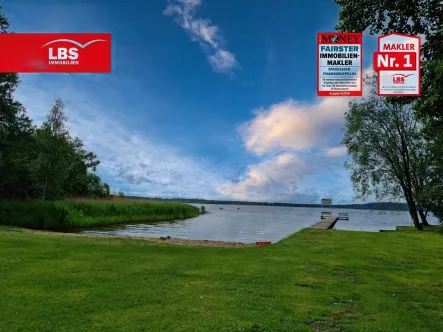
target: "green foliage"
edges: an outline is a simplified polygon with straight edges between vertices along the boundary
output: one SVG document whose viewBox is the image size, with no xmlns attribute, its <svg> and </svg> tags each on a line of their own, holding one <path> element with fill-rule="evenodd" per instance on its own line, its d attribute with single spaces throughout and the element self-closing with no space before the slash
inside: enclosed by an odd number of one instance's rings
<svg viewBox="0 0 443 332">
<path fill-rule="evenodd" d="M 36 229 L 57 229 L 81 227 L 87 227 L 138 221 L 161 221 L 182 219 L 194 217 L 199 213 L 198 208 L 190 205 L 173 203 L 144 203 L 106 202 L 64 202 L 58 201 L 54 202 L 32 201 L 22 202 L 4 201 L 0 201 L 0 225 L 18 226 Z"/>
<path fill-rule="evenodd" d="M 99 163 L 94 154 L 83 149 L 83 142 L 78 138 L 72 138 L 66 126 L 68 119 L 64 111 L 64 105 L 62 100 L 58 98 L 48 115 L 46 120 L 41 127 L 36 130 L 36 140 L 35 161 L 32 166 L 35 189 L 38 198 L 43 200 L 48 199 L 58 199 L 68 195 L 83 194 L 101 197 L 108 189 L 101 182 L 99 177 L 93 174 L 88 174 L 88 169 L 95 171 L 96 167 Z"/>
<path fill-rule="evenodd" d="M 120 191 L 118 191 L 114 190 L 114 192 L 113 190 L 110 196 L 113 197 L 120 198 L 124 198 L 125 196 L 124 192 Z"/>
<path fill-rule="evenodd" d="M 99 198 L 106 198 L 110 196 L 110 188 L 108 184 L 106 183 L 101 182 L 101 181 L 100 177 L 93 173 L 87 173 L 86 176 L 86 180 L 84 184 L 86 186 L 85 191 L 81 193 L 83 197 L 88 196 Z"/>
<path fill-rule="evenodd" d="M 439 218 L 443 225 L 443 50 L 440 59 L 431 60 L 424 63 L 421 83 L 422 89 L 422 96 L 416 108 L 417 114 L 423 121 L 425 125 L 424 132 L 431 145 L 432 156 L 431 163 L 430 175 L 432 179 L 432 188 L 424 194 L 423 198 L 426 200 L 426 204 L 433 212 L 435 216 Z M 443 35 L 439 42 L 441 47 L 443 44 Z"/>
<path fill-rule="evenodd" d="M 383 233 L 304 230 L 270 246 L 243 248 L 200 247 L 159 244 L 137 239 L 93 238 L 75 236 L 31 233 L 0 227 L 0 313 L 0 331 L 55 331 L 78 332 L 103 331 L 189 331 L 197 332 L 218 331 L 267 331 L 271 332 L 348 331 L 394 332 L 443 331 L 443 302 L 440 297 L 443 292 L 443 243 L 441 235 L 433 232 L 387 232 Z"/>
<path fill-rule="evenodd" d="M 443 191 L 442 187 L 443 179 L 443 7 L 440 0 L 399 0 L 395 1 L 377 0 L 334 0 L 341 8 L 339 15 L 339 21 L 336 27 L 339 31 L 367 31 L 371 34 L 385 34 L 393 32 L 423 36 L 421 53 L 423 57 L 421 75 L 421 97 L 393 97 L 388 99 L 397 104 L 413 104 L 416 116 L 420 118 L 423 124 L 423 131 L 429 144 L 433 156 L 429 160 L 429 174 L 433 188 L 420 195 L 422 199 L 427 199 L 422 204 L 433 209 L 434 214 L 443 222 Z"/>
<path fill-rule="evenodd" d="M 364 198 L 370 195 L 375 195 L 378 200 L 388 199 L 403 199 L 407 202 L 411 216 L 415 225 L 420 228 L 417 211 L 424 207 L 424 194 L 428 188 L 430 181 L 429 177 L 430 161 L 431 156 L 428 144 L 423 137 L 420 123 L 413 114 L 413 104 L 399 104 L 377 95 L 377 77 L 367 77 L 364 82 L 371 86 L 370 96 L 360 101 L 351 101 L 349 110 L 345 116 L 346 121 L 343 141 L 352 160 L 344 165 L 351 170 L 351 179 L 358 198 Z"/>
<path fill-rule="evenodd" d="M 19 83 L 19 78 L 17 74 L 13 73 L 0 73 L 0 175 L 0 199 L 6 197 L 24 197 L 28 196 L 28 186 L 31 180 L 28 167 L 29 163 L 29 154 L 27 153 L 32 147 L 32 134 L 33 130 L 31 120 L 27 117 L 26 112 L 23 106 L 13 98 L 13 94 Z M 8 33 L 9 27 L 9 22 L 2 12 L 0 7 L 0 33 Z"/>
<path fill-rule="evenodd" d="M 72 138 L 67 128 L 68 119 L 64 111 L 64 105 L 61 99 L 57 98 L 45 121 L 41 127 L 35 128 L 26 113 L 25 107 L 13 98 L 13 94 L 19 83 L 19 76 L 14 73 L 0 73 L 0 199 L 31 199 L 54 200 L 70 196 L 81 196 L 104 197 L 109 196 L 109 186 L 101 182 L 99 177 L 89 172 L 94 172 L 99 162 L 95 154 L 84 149 L 83 142 L 78 138 Z M 0 7 L 0 33 L 9 33 L 9 21 L 4 15 Z"/>
<path fill-rule="evenodd" d="M 206 210 L 204 206 L 203 207 L 202 205 L 200 210 L 202 214 L 206 213 Z"/>
<path fill-rule="evenodd" d="M 427 41 L 423 44 L 423 54 L 426 60 L 442 58 L 443 45 L 437 43 L 441 41 L 443 9 L 441 4 L 441 0 L 397 0 L 393 1 L 387 0 L 334 0 L 341 8 L 339 15 L 339 21 L 336 25 L 336 29 L 340 31 L 353 32 L 359 32 L 368 30 L 371 35 L 386 34 L 393 32 L 414 35 L 423 34 Z"/>
<path fill-rule="evenodd" d="M 68 209 L 56 202 L 40 202 L 36 201 L 20 202 L 14 202 L 0 201 L 0 224 L 31 228 L 36 229 L 46 229 L 63 228 L 63 226 L 69 224 L 70 218 Z"/>
</svg>

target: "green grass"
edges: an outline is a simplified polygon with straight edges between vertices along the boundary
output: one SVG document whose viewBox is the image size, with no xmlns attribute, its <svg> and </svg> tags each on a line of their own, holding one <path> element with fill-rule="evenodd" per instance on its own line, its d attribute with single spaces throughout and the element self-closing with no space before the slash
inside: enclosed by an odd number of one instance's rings
<svg viewBox="0 0 443 332">
<path fill-rule="evenodd" d="M 443 227 L 439 225 L 431 225 L 433 226 L 428 226 L 423 228 L 423 231 L 428 232 L 438 232 L 443 233 Z M 414 227 L 416 226 L 397 226 L 396 229 L 397 231 L 406 232 L 414 232 L 418 230 Z"/>
<path fill-rule="evenodd" d="M 212 331 L 402 331 L 443 331 L 443 236 L 433 232 L 396 232 L 374 233 L 314 230 L 307 229 L 293 235 L 274 245 L 239 249 L 225 248 L 186 247 L 152 243 L 148 241 L 127 239 L 74 237 L 67 235 L 48 235 L 21 231 L 7 227 L 0 227 L 0 331 Z"/>
<path fill-rule="evenodd" d="M 100 201 L 96 202 L 92 201 L 84 202 L 77 201 L 61 202 L 44 202 L 40 201 L 20 202 L 14 202 L 0 201 L 0 225 L 4 225 L 17 226 L 38 229 L 57 229 L 96 226 L 129 222 L 144 221 L 159 221 L 183 219 L 197 216 L 199 212 L 198 208 L 187 204 L 171 203 L 162 203 L 144 202 L 140 203 L 130 202 L 106 202 Z"/>
</svg>

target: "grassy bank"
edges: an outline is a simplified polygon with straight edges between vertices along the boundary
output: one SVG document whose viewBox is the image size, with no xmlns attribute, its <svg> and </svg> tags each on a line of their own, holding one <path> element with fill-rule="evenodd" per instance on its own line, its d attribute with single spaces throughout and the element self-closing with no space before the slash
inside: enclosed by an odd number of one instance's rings
<svg viewBox="0 0 443 332">
<path fill-rule="evenodd" d="M 443 235 L 443 226 L 437 225 L 431 225 L 433 226 L 428 226 L 423 228 L 423 231 L 428 232 L 435 232 L 442 233 Z M 397 226 L 396 229 L 397 231 L 406 232 L 415 232 L 418 230 L 413 226 Z"/>
<path fill-rule="evenodd" d="M 159 221 L 183 219 L 197 216 L 199 212 L 197 208 L 191 205 L 175 203 L 132 202 L 116 201 L 92 201 L 44 202 L 40 201 L 20 202 L 10 202 L 0 201 L 0 224 L 4 225 L 17 226 L 38 229 L 57 229 L 96 226 L 141 221 Z"/>
<path fill-rule="evenodd" d="M 443 331 L 443 303 L 440 298 L 443 291 L 443 237 L 435 232 L 397 232 L 375 233 L 313 230 L 306 229 L 274 245 L 239 249 L 172 246 L 128 239 L 88 238 L 37 234 L 0 227 L 0 331 L 262 331 Z"/>
</svg>

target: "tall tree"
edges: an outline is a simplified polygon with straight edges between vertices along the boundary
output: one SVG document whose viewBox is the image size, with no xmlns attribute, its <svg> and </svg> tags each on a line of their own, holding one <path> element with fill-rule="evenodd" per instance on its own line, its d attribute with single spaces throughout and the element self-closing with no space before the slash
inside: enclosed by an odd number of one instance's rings
<svg viewBox="0 0 443 332">
<path fill-rule="evenodd" d="M 69 161 L 68 156 L 70 151 L 68 141 L 69 137 L 69 133 L 65 125 L 68 119 L 64 112 L 64 106 L 61 99 L 57 99 L 54 104 L 49 113 L 46 120 L 36 132 L 37 145 L 34 168 L 35 180 L 35 188 L 38 193 L 39 198 L 43 200 L 61 197 L 63 193 L 63 178 L 65 171 L 69 166 Z"/>
<path fill-rule="evenodd" d="M 432 156 L 429 160 L 432 186 L 421 197 L 433 211 L 435 215 L 443 222 L 443 88 L 443 2 L 439 0 L 333 0 L 342 7 L 339 16 L 339 21 L 336 27 L 339 31 L 367 31 L 371 34 L 385 34 L 393 32 L 423 36 L 422 43 L 421 97 L 417 98 L 411 97 L 395 97 L 389 98 L 393 103 L 414 103 L 415 114 L 423 121 L 424 125 L 423 129 L 432 151 Z"/>
<path fill-rule="evenodd" d="M 346 115 L 343 143 L 347 148 L 352 161 L 346 163 L 346 167 L 351 170 L 351 178 L 358 198 L 364 198 L 370 195 L 375 195 L 377 199 L 392 198 L 403 199 L 407 202 L 412 220 L 417 229 L 423 229 L 419 217 L 424 208 L 421 199 L 421 195 L 429 183 L 428 174 L 428 143 L 423 139 L 420 122 L 415 118 L 411 104 L 405 104 L 393 103 L 386 99 L 377 95 L 377 76 L 365 78 L 365 83 L 371 85 L 371 91 L 369 96 L 361 101 L 354 101 L 350 103 L 350 108 Z M 422 219 L 426 224 L 426 219 L 423 213 Z"/>
<path fill-rule="evenodd" d="M 47 117 L 47 120 L 36 131 L 37 148 L 35 151 L 35 162 L 33 166 L 34 182 L 35 189 L 39 198 L 43 200 L 50 199 L 56 199 L 67 196 L 75 195 L 84 191 L 85 186 L 90 178 L 88 175 L 88 169 L 95 171 L 99 161 L 94 153 L 85 151 L 82 141 L 78 138 L 72 138 L 67 127 L 68 118 L 64 111 L 64 102 L 59 98 L 57 98 Z"/>
<path fill-rule="evenodd" d="M 25 108 L 18 102 L 14 100 L 13 94 L 19 83 L 19 78 L 17 74 L 13 73 L 0 73 L 0 175 L 0 198 L 11 197 L 19 198 L 31 195 L 29 191 L 30 187 L 29 156 L 26 152 L 30 148 L 33 143 L 32 131 L 33 130 L 31 121 L 26 114 Z M 0 7 L 0 33 L 8 33 L 9 26 L 9 22 L 2 12 Z"/>
<path fill-rule="evenodd" d="M 387 34 L 393 32 L 415 35 L 424 35 L 426 41 L 422 46 L 423 55 L 426 60 L 436 59 L 440 59 L 443 51 L 443 45 L 439 44 L 443 37 L 442 33 L 443 7 L 441 0 L 334 0 L 341 8 L 339 15 L 339 21 L 335 28 L 340 31 L 355 32 L 368 31 L 371 35 L 380 34 Z"/>
<path fill-rule="evenodd" d="M 57 99 L 46 120 L 40 128 L 36 129 L 27 115 L 24 106 L 13 98 L 13 94 L 19 84 L 19 76 L 15 73 L 0 73 L 0 199 L 17 199 L 24 198 L 57 199 L 67 196 L 109 196 L 109 186 L 101 181 L 97 175 L 88 172 L 95 171 L 99 161 L 94 153 L 86 151 L 82 141 L 78 138 L 72 138 L 66 126 L 68 119 L 64 111 L 64 105 L 62 99 Z M 0 7 L 0 33 L 9 33 L 9 21 L 2 12 Z"/>
<path fill-rule="evenodd" d="M 108 184 L 101 181 L 100 177 L 93 173 L 88 173 L 86 179 L 85 184 L 86 186 L 85 190 L 85 194 L 89 196 L 102 198 L 106 198 L 110 196 L 110 188 Z"/>
</svg>

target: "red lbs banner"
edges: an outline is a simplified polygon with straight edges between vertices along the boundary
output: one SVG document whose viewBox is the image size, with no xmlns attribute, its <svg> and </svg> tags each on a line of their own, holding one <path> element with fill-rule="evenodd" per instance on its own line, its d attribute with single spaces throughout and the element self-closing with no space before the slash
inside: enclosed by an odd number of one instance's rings
<svg viewBox="0 0 443 332">
<path fill-rule="evenodd" d="M 41 73 L 45 72 L 58 73 L 107 73 L 111 72 L 111 33 L 12 33 L 10 34 L 0 34 L 0 72 L 31 73 Z"/>
</svg>

